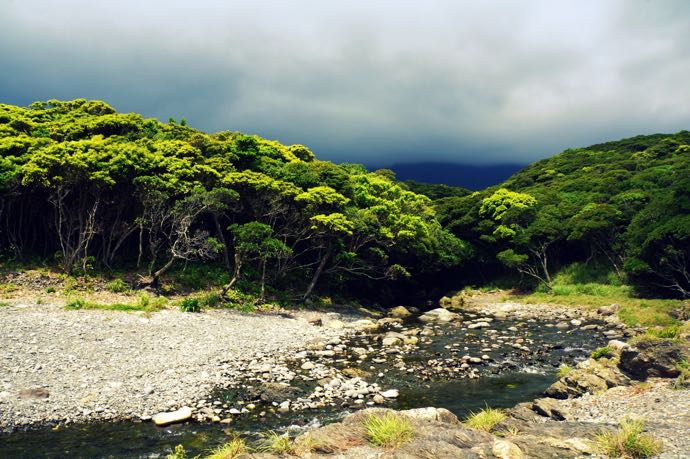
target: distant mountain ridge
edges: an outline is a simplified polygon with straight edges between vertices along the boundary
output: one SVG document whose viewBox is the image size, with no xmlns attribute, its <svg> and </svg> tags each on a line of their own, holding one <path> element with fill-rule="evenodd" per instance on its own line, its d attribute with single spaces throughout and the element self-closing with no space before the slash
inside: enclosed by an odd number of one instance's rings
<svg viewBox="0 0 690 459">
<path fill-rule="evenodd" d="M 388 167 L 395 172 L 397 179 L 402 181 L 411 180 L 424 183 L 443 184 L 463 187 L 474 191 L 479 190 L 501 183 L 517 172 L 523 169 L 527 165 L 513 164 L 476 165 L 446 162 L 420 162 L 416 163 L 399 163 Z"/>
</svg>

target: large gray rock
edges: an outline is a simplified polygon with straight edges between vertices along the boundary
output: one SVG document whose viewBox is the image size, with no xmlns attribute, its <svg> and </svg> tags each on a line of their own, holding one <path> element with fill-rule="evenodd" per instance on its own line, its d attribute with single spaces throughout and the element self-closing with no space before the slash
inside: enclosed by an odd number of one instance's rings
<svg viewBox="0 0 690 459">
<path fill-rule="evenodd" d="M 446 309 L 442 308 L 438 308 L 429 311 L 420 316 L 420 321 L 427 323 L 447 323 L 456 320 L 458 320 L 460 316 L 456 313 L 451 312 Z"/>
<path fill-rule="evenodd" d="M 688 357 L 689 352 L 686 348 L 672 341 L 666 340 L 651 340 L 647 341 L 643 341 L 632 347 L 625 348 L 621 352 L 619 367 L 635 379 L 644 380 L 650 377 L 666 377 L 670 378 L 677 377 L 680 373 L 676 366 L 678 362 Z"/>
</svg>

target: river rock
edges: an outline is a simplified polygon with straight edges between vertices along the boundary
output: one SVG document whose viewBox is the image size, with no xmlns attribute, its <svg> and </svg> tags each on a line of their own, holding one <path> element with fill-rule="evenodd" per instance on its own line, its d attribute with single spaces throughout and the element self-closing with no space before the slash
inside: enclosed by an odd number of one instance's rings
<svg viewBox="0 0 690 459">
<path fill-rule="evenodd" d="M 392 308 L 389 312 L 389 316 L 393 318 L 396 318 L 403 319 L 408 317 L 411 316 L 411 312 L 406 308 L 403 306 L 399 306 Z"/>
<path fill-rule="evenodd" d="M 301 394 L 302 390 L 285 383 L 279 383 L 265 382 L 251 388 L 247 391 L 250 399 L 259 399 L 265 402 L 275 402 L 280 403 L 288 399 L 293 398 Z"/>
<path fill-rule="evenodd" d="M 171 424 L 176 423 L 184 422 L 188 420 L 192 417 L 192 409 L 186 406 L 172 412 L 164 412 L 156 414 L 152 418 L 153 422 L 158 426 L 163 426 Z"/>
<path fill-rule="evenodd" d="M 316 367 L 314 363 L 310 361 L 306 361 L 301 365 L 301 369 L 306 370 L 310 370 Z"/>
<path fill-rule="evenodd" d="M 598 308 L 597 313 L 603 316 L 610 316 L 616 313 L 619 308 L 619 306 L 615 304 L 613 304 L 609 306 L 602 306 Z"/>
<path fill-rule="evenodd" d="M 632 347 L 627 347 L 621 351 L 620 362 L 620 368 L 636 379 L 644 380 L 650 377 L 667 377 L 671 378 L 681 374 L 676 366 L 678 362 L 687 357 L 690 353 L 680 345 L 669 340 L 650 341 L 643 341 Z"/>
<path fill-rule="evenodd" d="M 442 308 L 438 308 L 427 312 L 422 315 L 419 319 L 423 322 L 427 323 L 431 322 L 438 323 L 447 323 L 459 319 L 460 316 L 456 313 L 451 312 L 446 309 Z"/>
<path fill-rule="evenodd" d="M 386 347 L 396 346 L 402 344 L 404 339 L 407 337 L 399 333 L 393 332 L 389 332 L 383 337 L 382 341 L 382 345 Z"/>
<path fill-rule="evenodd" d="M 375 330 L 379 328 L 379 325 L 375 322 L 369 319 L 363 319 L 350 323 L 348 327 L 358 330 Z"/>
<path fill-rule="evenodd" d="M 399 395 L 399 391 L 396 389 L 391 389 L 380 393 L 380 395 L 385 398 L 397 398 Z"/>
<path fill-rule="evenodd" d="M 424 408 L 420 408 L 401 411 L 402 414 L 412 419 L 436 421 L 448 424 L 460 425 L 461 424 L 457 416 L 448 410 L 443 408 L 428 407 Z"/>
<path fill-rule="evenodd" d="M 525 456 L 521 449 L 515 444 L 507 440 L 495 440 L 492 446 L 492 453 L 496 458 L 501 459 L 523 459 Z"/>
<path fill-rule="evenodd" d="M 374 403 L 379 404 L 379 405 L 385 403 L 385 398 L 380 394 L 375 394 L 373 398 Z"/>
<path fill-rule="evenodd" d="M 44 388 L 39 387 L 35 388 L 24 389 L 19 392 L 19 397 L 27 399 L 47 399 L 50 395 L 48 390 Z"/>
</svg>

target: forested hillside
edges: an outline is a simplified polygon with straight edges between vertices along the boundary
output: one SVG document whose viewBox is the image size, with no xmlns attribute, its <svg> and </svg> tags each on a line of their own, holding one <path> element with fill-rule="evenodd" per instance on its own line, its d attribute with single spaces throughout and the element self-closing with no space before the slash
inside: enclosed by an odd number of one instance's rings
<svg viewBox="0 0 690 459">
<path fill-rule="evenodd" d="M 555 272 L 571 262 L 604 263 L 620 278 L 635 285 L 639 291 L 686 297 L 690 296 L 690 132 L 682 131 L 672 135 L 659 134 L 632 138 L 569 150 L 531 165 L 517 173 L 500 185 L 463 197 L 446 197 L 436 201 L 442 223 L 458 237 L 469 242 L 474 250 L 474 266 L 482 266 L 486 276 L 491 277 L 506 268 L 517 271 L 548 288 Z"/>
<path fill-rule="evenodd" d="M 0 104 L 0 256 L 20 261 L 34 259 L 57 264 L 66 272 L 127 268 L 145 273 L 141 285 L 155 285 L 173 267 L 182 263 L 215 260 L 227 267 L 230 289 L 238 279 L 249 277 L 261 285 L 262 296 L 266 283 L 304 298 L 317 288 L 339 291 L 354 285 L 364 292 L 373 280 L 402 280 L 457 264 L 465 254 L 464 245 L 438 223 L 431 200 L 394 181 L 386 172 L 370 173 L 363 166 L 320 161 L 303 145 L 287 146 L 255 136 L 231 132 L 207 134 L 188 127 L 184 121 L 164 123 L 135 114 L 120 114 L 103 102 L 82 100 L 38 102 L 26 108 Z"/>
</svg>

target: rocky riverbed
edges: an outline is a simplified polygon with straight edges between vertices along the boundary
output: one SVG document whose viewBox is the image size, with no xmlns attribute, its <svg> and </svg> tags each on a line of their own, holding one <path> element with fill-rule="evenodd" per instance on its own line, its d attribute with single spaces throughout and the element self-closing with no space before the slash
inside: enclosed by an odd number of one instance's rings
<svg viewBox="0 0 690 459">
<path fill-rule="evenodd" d="M 329 340 L 343 335 L 348 331 L 339 320 L 336 327 L 311 325 L 316 321 L 327 323 L 335 319 L 352 320 L 341 316 L 316 313 L 264 314 L 251 315 L 219 310 L 196 314 L 167 310 L 151 314 L 98 311 L 68 311 L 56 305 L 19 303 L 0 308 L 0 429 L 5 430 L 39 424 L 81 422 L 100 420 L 148 419 L 155 413 L 177 409 L 186 405 L 193 406 L 213 390 L 233 382 L 228 377 L 260 360 L 288 355 L 305 348 L 310 341 Z"/>
</svg>

